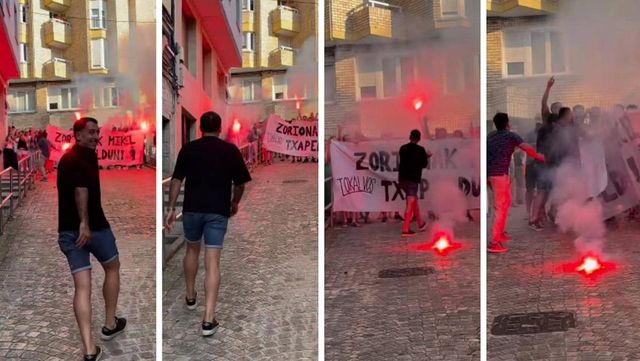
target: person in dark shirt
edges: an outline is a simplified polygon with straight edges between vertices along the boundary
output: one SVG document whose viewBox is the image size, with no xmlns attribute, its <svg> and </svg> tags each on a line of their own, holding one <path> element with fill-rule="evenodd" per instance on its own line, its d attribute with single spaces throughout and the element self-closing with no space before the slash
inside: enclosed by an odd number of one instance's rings
<svg viewBox="0 0 640 361">
<path fill-rule="evenodd" d="M 529 156 L 539 161 L 544 161 L 544 156 L 537 153 L 531 145 L 524 143 L 521 137 L 517 134 L 510 131 L 509 124 L 509 119 L 507 113 L 497 113 L 493 119 L 496 130 L 491 133 L 487 136 L 487 175 L 489 187 L 493 193 L 493 197 L 494 219 L 492 231 L 492 238 L 489 246 L 488 251 L 492 253 L 500 253 L 508 251 L 501 243 L 509 238 L 505 234 L 506 223 L 508 218 L 508 212 L 511 205 L 511 187 L 509 173 L 509 167 L 513 153 L 516 148 L 520 148 Z"/>
<path fill-rule="evenodd" d="M 418 202 L 417 195 L 420 184 L 422 180 L 422 169 L 427 167 L 428 161 L 431 156 L 424 148 L 418 144 L 422 135 L 419 130 L 415 129 L 410 132 L 410 142 L 400 147 L 399 154 L 399 184 L 406 194 L 406 207 L 402 235 L 404 237 L 412 236 L 416 233 L 410 229 L 410 224 L 414 215 L 420 231 L 422 232 L 426 230 L 427 223 L 422 219 Z"/>
<path fill-rule="evenodd" d="M 98 161 L 95 149 L 98 143 L 99 131 L 96 119 L 85 117 L 75 121 L 73 128 L 76 144 L 60 158 L 57 181 L 58 195 L 58 219 L 59 247 L 66 256 L 73 276 L 75 288 L 74 309 L 84 348 L 85 360 L 98 360 L 102 354 L 101 348 L 94 344 L 91 334 L 91 274 L 90 253 L 101 263 L 105 273 L 103 291 L 105 306 L 105 322 L 101 332 L 101 339 L 110 340 L 126 328 L 126 319 L 115 316 L 119 291 L 119 276 L 120 265 L 115 238 L 102 209 Z"/>
<path fill-rule="evenodd" d="M 204 237 L 205 249 L 205 311 L 202 323 L 202 336 L 211 336 L 217 331 L 219 324 L 215 316 L 220 280 L 220 258 L 229 218 L 237 213 L 244 190 L 244 184 L 252 180 L 240 152 L 236 146 L 219 138 L 222 120 L 216 112 L 205 112 L 200 119 L 201 138 L 184 145 L 179 152 L 170 186 L 170 196 L 165 225 L 168 230 L 172 229 L 176 215 L 175 205 L 184 179 L 185 181 L 183 212 L 183 225 L 187 248 L 184 260 L 184 267 L 186 286 L 186 307 L 192 310 L 196 308 L 197 293 L 195 289 L 195 283 L 198 267 L 201 241 Z"/>
<path fill-rule="evenodd" d="M 526 161 L 525 172 L 525 184 L 526 192 L 525 199 L 526 209 L 530 211 L 534 197 L 536 189 L 537 171 L 537 165 L 533 157 L 527 157 Z M 533 147 L 535 147 L 537 139 L 537 134 L 541 127 L 542 127 L 542 123 L 536 123 L 534 130 L 528 134 L 526 138 L 526 142 Z"/>
<path fill-rule="evenodd" d="M 41 173 L 41 178 L 42 182 L 47 182 L 47 175 L 45 167 L 45 163 L 46 163 L 50 156 L 50 151 L 53 146 L 47 137 L 47 132 L 42 132 L 37 140 L 37 146 L 41 153 L 38 159 L 38 163 L 37 165 Z"/>
</svg>

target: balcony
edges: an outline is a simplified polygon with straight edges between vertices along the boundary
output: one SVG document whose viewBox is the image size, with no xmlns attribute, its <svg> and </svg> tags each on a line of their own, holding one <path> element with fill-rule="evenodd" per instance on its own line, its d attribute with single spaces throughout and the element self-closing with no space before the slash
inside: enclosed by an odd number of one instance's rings
<svg viewBox="0 0 640 361">
<path fill-rule="evenodd" d="M 289 67 L 293 66 L 294 62 L 294 55 L 295 51 L 293 48 L 281 46 L 270 52 L 269 57 L 269 66 L 276 67 Z"/>
<path fill-rule="evenodd" d="M 48 47 L 55 48 L 64 49 L 68 48 L 71 44 L 72 35 L 71 31 L 71 27 L 70 23 L 57 19 L 52 19 L 43 24 L 44 30 L 44 35 L 45 43 Z"/>
<path fill-rule="evenodd" d="M 348 15 L 348 30 L 351 30 L 352 40 L 358 40 L 368 37 L 383 38 L 387 39 L 399 36 L 394 30 L 394 23 L 398 23 L 399 17 L 402 11 L 401 7 L 373 0 L 369 0 L 364 4 L 352 10 Z"/>
<path fill-rule="evenodd" d="M 69 78 L 72 74 L 72 63 L 64 59 L 58 58 L 53 58 L 43 64 L 43 77 L 51 79 L 52 78 Z"/>
<path fill-rule="evenodd" d="M 283 36 L 290 37 L 294 36 L 299 33 L 300 29 L 300 23 L 298 10 L 294 8 L 286 6 L 280 6 L 271 12 L 272 29 L 275 34 Z"/>
<path fill-rule="evenodd" d="M 490 17 L 517 17 L 543 15 L 549 15 L 557 12 L 558 6 L 558 0 L 539 0 L 535 1 L 525 0 L 487 0 L 487 15 Z"/>
<path fill-rule="evenodd" d="M 43 0 L 43 3 L 46 8 L 53 11 L 54 12 L 60 13 L 64 12 L 70 8 L 71 4 L 71 0 Z"/>
<path fill-rule="evenodd" d="M 243 9 L 242 16 L 242 32 L 255 32 L 255 26 L 254 11 L 244 10 Z"/>
</svg>

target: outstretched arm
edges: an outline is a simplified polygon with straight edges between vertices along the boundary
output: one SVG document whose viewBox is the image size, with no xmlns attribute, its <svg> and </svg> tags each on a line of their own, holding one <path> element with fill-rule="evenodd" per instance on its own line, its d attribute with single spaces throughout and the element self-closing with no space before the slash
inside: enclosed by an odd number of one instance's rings
<svg viewBox="0 0 640 361">
<path fill-rule="evenodd" d="M 550 92 L 551 89 L 554 84 L 555 80 L 553 76 L 548 80 L 547 85 L 545 91 L 542 98 L 541 106 L 541 110 L 542 120 L 545 125 L 547 123 L 547 119 L 551 112 L 550 111 L 548 104 L 548 100 Z"/>
<path fill-rule="evenodd" d="M 521 143 L 518 147 L 524 151 L 527 155 L 541 162 L 545 162 L 545 158 L 543 154 L 537 153 L 535 149 L 530 144 L 526 143 Z"/>
</svg>

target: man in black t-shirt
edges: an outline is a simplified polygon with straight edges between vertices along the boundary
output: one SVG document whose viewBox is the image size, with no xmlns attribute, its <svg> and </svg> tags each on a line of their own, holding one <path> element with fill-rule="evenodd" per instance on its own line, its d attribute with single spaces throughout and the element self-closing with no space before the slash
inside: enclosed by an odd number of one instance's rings
<svg viewBox="0 0 640 361">
<path fill-rule="evenodd" d="M 399 153 L 400 157 L 399 172 L 399 183 L 406 195 L 406 207 L 402 234 L 403 238 L 415 235 L 415 232 L 410 229 L 410 224 L 414 215 L 421 232 L 426 230 L 426 222 L 422 219 L 419 207 L 417 196 L 418 191 L 422 178 L 422 169 L 427 167 L 429 157 L 431 157 L 431 153 L 426 152 L 424 148 L 417 143 L 420 141 L 421 134 L 419 130 L 415 129 L 410 132 L 410 142 L 400 147 Z"/>
<path fill-rule="evenodd" d="M 57 184 L 58 192 L 58 241 L 60 248 L 67 258 L 73 277 L 75 287 L 74 302 L 74 310 L 84 348 L 85 360 L 99 360 L 102 354 L 101 348 L 94 345 L 91 334 L 91 274 L 90 253 L 100 262 L 105 272 L 103 291 L 105 306 L 105 322 L 101 332 L 101 339 L 110 340 L 126 328 L 126 320 L 115 316 L 119 291 L 119 276 L 120 264 L 115 239 L 102 209 L 98 161 L 95 149 L 98 143 L 99 131 L 96 119 L 84 117 L 76 121 L 73 127 L 76 144 L 59 160 Z"/>
<path fill-rule="evenodd" d="M 185 180 L 183 211 L 183 225 L 187 248 L 184 260 L 184 267 L 186 286 L 186 307 L 192 310 L 196 308 L 196 299 L 195 282 L 198 268 L 201 239 L 205 244 L 205 301 L 206 305 L 202 323 L 202 336 L 211 336 L 216 332 L 219 325 L 215 317 L 215 312 L 220 281 L 219 263 L 229 218 L 237 213 L 240 200 L 244 191 L 244 186 L 251 178 L 240 152 L 236 146 L 219 138 L 222 120 L 216 112 L 205 112 L 200 119 L 201 138 L 186 144 L 180 149 L 170 186 L 169 207 L 164 225 L 169 231 L 173 226 L 176 215 L 175 206 L 183 180 Z"/>
</svg>

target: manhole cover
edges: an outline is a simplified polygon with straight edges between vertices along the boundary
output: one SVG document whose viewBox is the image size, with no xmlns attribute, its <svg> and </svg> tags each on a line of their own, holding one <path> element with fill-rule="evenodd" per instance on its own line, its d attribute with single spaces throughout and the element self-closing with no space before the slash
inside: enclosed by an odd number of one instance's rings
<svg viewBox="0 0 640 361">
<path fill-rule="evenodd" d="M 521 313 L 496 316 L 492 324 L 491 333 L 494 335 L 508 335 L 527 334 L 566 331 L 570 328 L 576 328 L 576 320 L 575 313 L 571 312 L 564 312 L 559 311 L 555 312 Z"/>
<path fill-rule="evenodd" d="M 309 182 L 307 180 L 299 179 L 294 179 L 292 180 L 285 180 L 281 183 L 290 184 L 301 183 L 305 183 Z"/>
<path fill-rule="evenodd" d="M 416 267 L 414 268 L 407 268 L 391 269 L 387 269 L 379 271 L 378 278 L 395 278 L 415 276 L 419 276 L 428 275 L 434 273 L 435 271 L 433 267 Z"/>
</svg>

